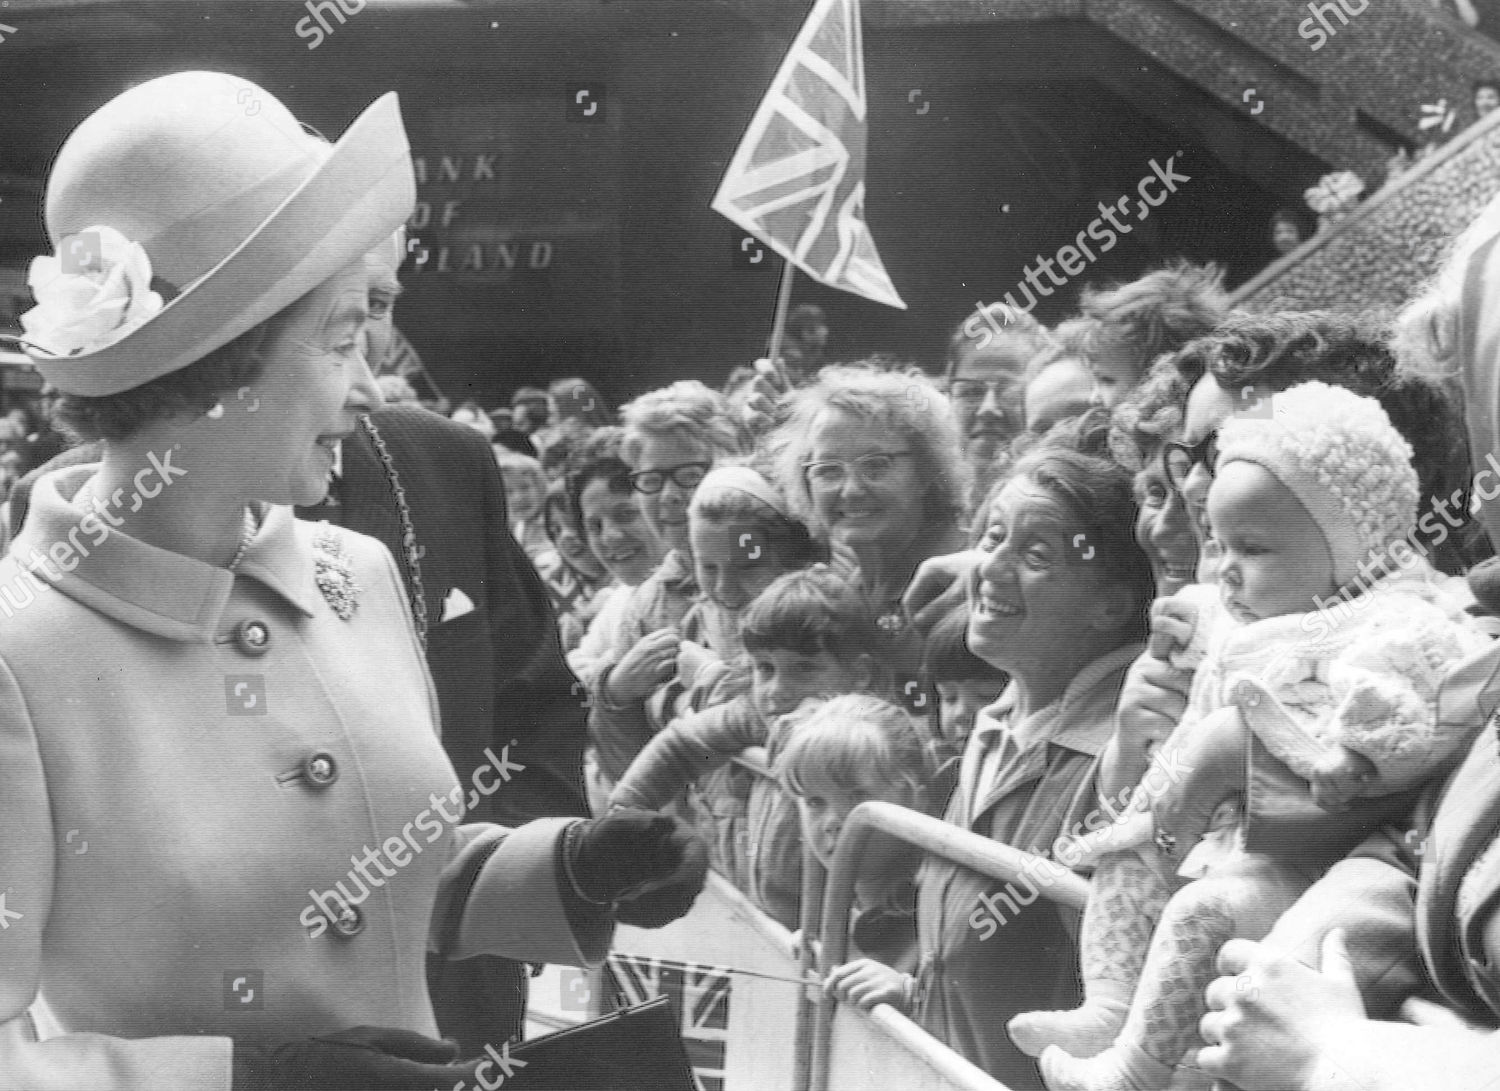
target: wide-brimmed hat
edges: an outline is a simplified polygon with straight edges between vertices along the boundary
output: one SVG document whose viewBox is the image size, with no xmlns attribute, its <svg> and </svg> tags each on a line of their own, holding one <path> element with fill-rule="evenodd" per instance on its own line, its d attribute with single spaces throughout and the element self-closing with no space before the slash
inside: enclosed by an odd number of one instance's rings
<svg viewBox="0 0 1500 1091">
<path fill-rule="evenodd" d="M 45 196 L 46 227 L 56 255 L 35 259 L 29 279 L 40 305 L 23 317 L 26 352 L 47 381 L 69 395 L 102 396 L 125 391 L 193 363 L 287 307 L 391 235 L 411 213 L 417 191 L 396 94 L 381 95 L 333 146 L 306 131 L 279 100 L 249 81 L 224 73 L 182 72 L 152 80 L 123 93 L 82 122 L 63 145 L 52 167 Z"/>
</svg>

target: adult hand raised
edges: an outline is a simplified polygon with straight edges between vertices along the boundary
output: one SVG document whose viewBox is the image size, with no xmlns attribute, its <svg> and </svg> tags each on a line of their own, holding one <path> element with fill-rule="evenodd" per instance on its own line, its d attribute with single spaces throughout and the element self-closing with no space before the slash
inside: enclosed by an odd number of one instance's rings
<svg viewBox="0 0 1500 1091">
<path fill-rule="evenodd" d="M 676 671 L 681 638 L 677 630 L 672 628 L 662 628 L 642 636 L 609 672 L 605 696 L 607 702 L 617 704 L 641 700 L 672 677 Z"/>
<path fill-rule="evenodd" d="M 792 384 L 784 368 L 766 358 L 755 360 L 754 368 L 758 376 L 751 384 L 749 393 L 745 400 L 742 420 L 754 435 L 759 436 L 771 430 L 775 426 L 776 406 L 780 399 L 792 389 Z"/>
<path fill-rule="evenodd" d="M 902 598 L 902 604 L 914 627 L 924 635 L 953 610 L 966 604 L 970 576 L 985 556 L 981 550 L 968 550 L 962 552 L 931 557 L 920 563 Z"/>
<path fill-rule="evenodd" d="M 1216 964 L 1222 976 L 1208 986 L 1205 996 L 1209 1011 L 1200 1020 L 1200 1035 L 1208 1045 L 1197 1053 L 1199 1068 L 1246 1091 L 1299 1091 L 1311 1088 L 1315 1074 L 1328 1072 L 1332 1056 L 1344 1052 L 1339 1047 L 1364 1034 L 1365 1012 L 1341 929 L 1334 929 L 1324 938 L 1320 970 L 1311 969 L 1290 956 L 1274 953 L 1257 943 L 1237 939 L 1223 945 Z"/>
<path fill-rule="evenodd" d="M 460 1049 L 456 1043 L 431 1039 L 411 1031 L 397 1028 L 361 1026 L 329 1035 L 269 1045 L 234 1042 L 232 1058 L 231 1091 L 302 1091 L 305 1087 L 337 1091 L 429 1091 L 434 1087 L 451 1087 L 471 1079 L 482 1060 L 455 1063 Z"/>
</svg>

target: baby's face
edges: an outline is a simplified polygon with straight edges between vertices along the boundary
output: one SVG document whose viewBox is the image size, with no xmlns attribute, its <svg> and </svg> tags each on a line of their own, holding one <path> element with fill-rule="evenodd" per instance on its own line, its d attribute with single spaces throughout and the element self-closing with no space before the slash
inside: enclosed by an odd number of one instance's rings
<svg viewBox="0 0 1500 1091">
<path fill-rule="evenodd" d="M 1336 592 L 1331 553 L 1315 521 L 1290 490 L 1262 467 L 1243 461 L 1221 463 L 1207 497 L 1207 511 L 1213 536 L 1223 552 L 1217 575 L 1228 612 L 1243 622 L 1316 610 L 1315 597 L 1327 598 Z"/>
</svg>

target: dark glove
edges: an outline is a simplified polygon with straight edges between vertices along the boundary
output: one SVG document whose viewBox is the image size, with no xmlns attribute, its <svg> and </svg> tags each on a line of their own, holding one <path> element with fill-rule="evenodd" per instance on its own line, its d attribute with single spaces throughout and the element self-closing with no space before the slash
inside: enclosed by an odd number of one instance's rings
<svg viewBox="0 0 1500 1091">
<path fill-rule="evenodd" d="M 705 881 L 708 861 L 707 849 L 696 833 L 679 820 L 659 813 L 627 808 L 570 828 L 564 850 L 568 874 L 578 896 L 595 905 L 616 904 L 615 915 L 619 922 L 647 928 L 660 927 L 688 912 Z"/>
<path fill-rule="evenodd" d="M 303 1091 L 312 1087 L 325 1091 L 430 1091 L 435 1087 L 449 1087 L 472 1078 L 483 1059 L 454 1064 L 460 1049 L 456 1043 L 434 1040 L 413 1032 L 396 1028 L 361 1026 L 329 1035 L 268 1046 L 234 1042 L 231 1091 Z"/>
</svg>

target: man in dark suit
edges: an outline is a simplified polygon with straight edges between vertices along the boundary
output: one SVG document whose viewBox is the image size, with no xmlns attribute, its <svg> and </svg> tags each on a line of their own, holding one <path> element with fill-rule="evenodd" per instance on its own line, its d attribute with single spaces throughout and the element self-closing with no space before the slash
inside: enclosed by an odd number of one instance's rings
<svg viewBox="0 0 1500 1091">
<path fill-rule="evenodd" d="M 343 443 L 326 502 L 297 510 L 298 517 L 329 521 L 381 540 L 395 558 L 420 628 L 426 630 L 426 655 L 438 696 L 444 745 L 461 783 L 468 784 L 479 766 L 503 767 L 508 778 L 465 817 L 515 826 L 540 816 L 589 815 L 581 777 L 586 731 L 583 689 L 566 666 L 545 585 L 509 531 L 502 480 L 488 442 L 479 432 L 413 405 L 383 407 L 364 419 L 355 435 Z M 489 955 L 455 962 L 429 957 L 429 990 L 442 1034 L 458 1040 L 469 1057 L 524 1030 L 526 965 Z M 366 356 L 375 371 L 390 341 L 392 306 L 402 290 L 396 276 L 402 251 L 399 237 L 366 258 L 370 279 Z M 20 530 L 35 478 L 54 469 L 99 459 L 97 444 L 68 450 L 22 479 L 12 492 L 10 526 Z"/>
</svg>

